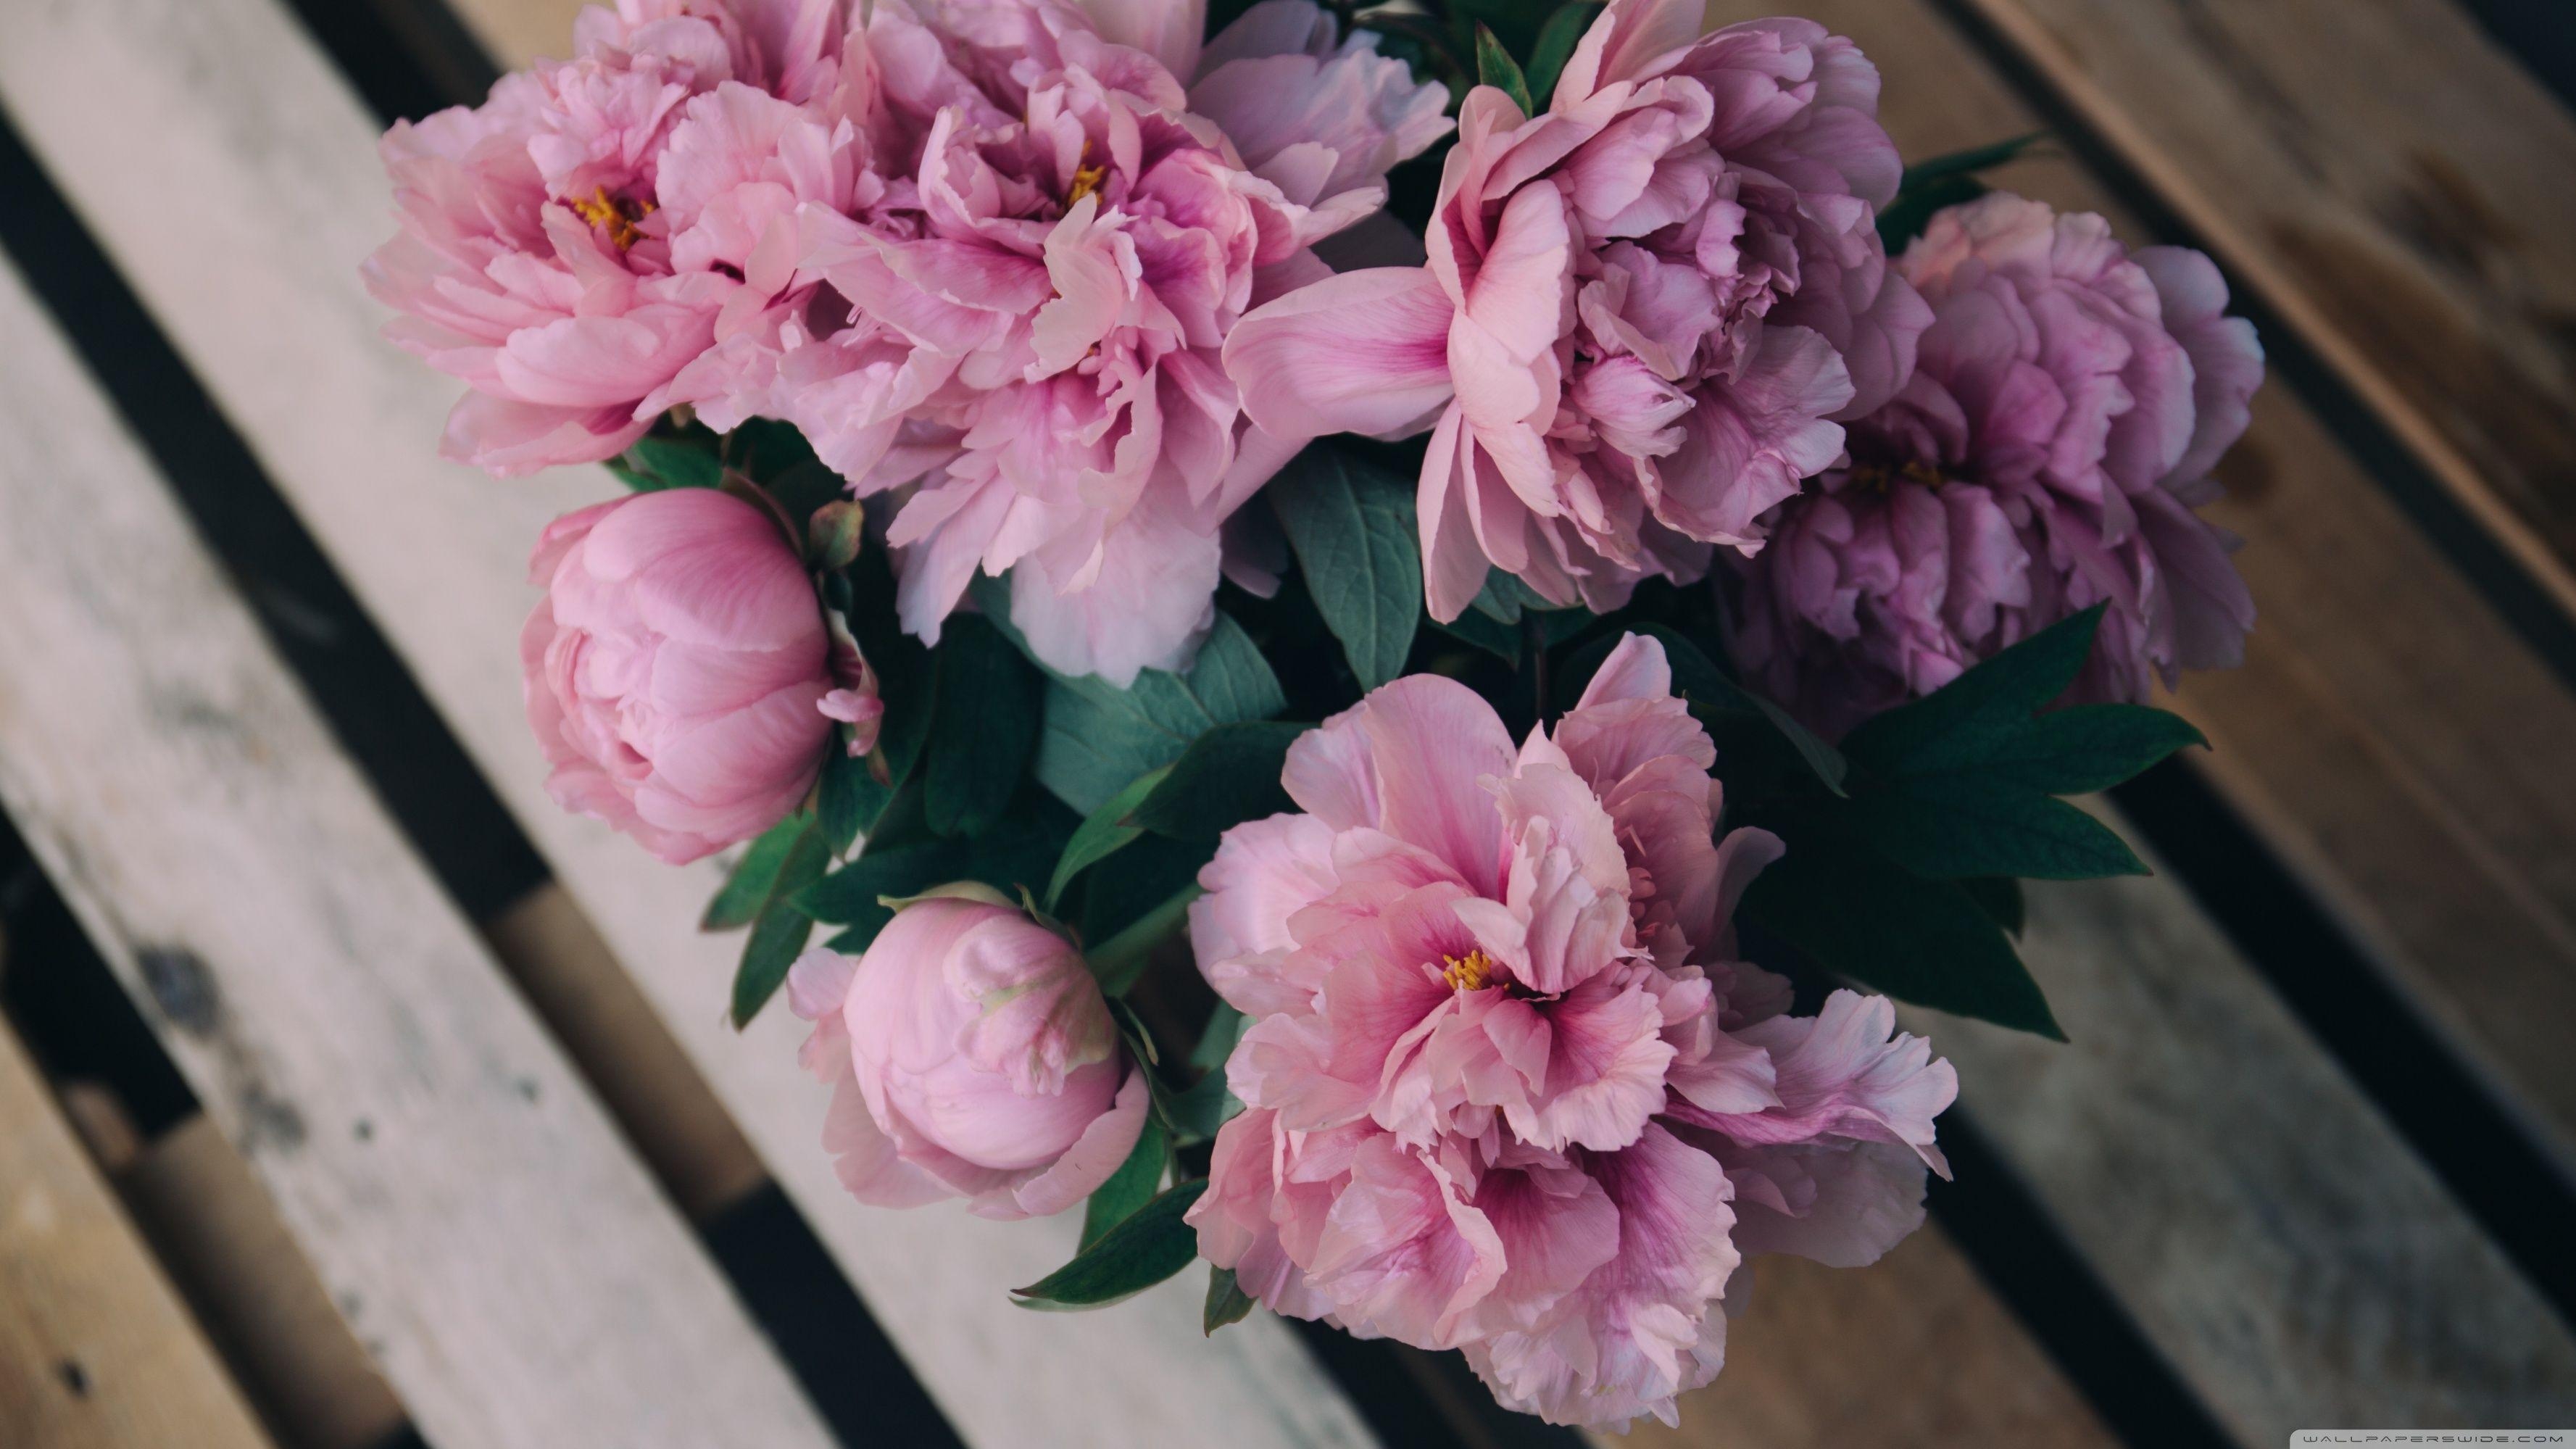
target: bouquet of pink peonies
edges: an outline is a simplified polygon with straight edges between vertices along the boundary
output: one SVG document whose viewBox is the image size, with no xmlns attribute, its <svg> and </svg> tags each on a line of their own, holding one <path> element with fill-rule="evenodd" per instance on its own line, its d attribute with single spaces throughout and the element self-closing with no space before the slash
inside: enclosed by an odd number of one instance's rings
<svg viewBox="0 0 2576 1449">
<path fill-rule="evenodd" d="M 1660 1416 L 1719 1371 L 1731 1281 L 1752 1254 L 1866 1265 L 1918 1226 L 1955 1073 L 1897 1025 L 1892 998 L 2055 1035 L 2017 951 L 2019 882 L 2141 871 L 2118 836 L 2061 797 L 2114 786 L 2199 737 L 2145 699 L 2184 670 L 2235 663 L 2253 613 L 2224 533 L 2200 516 L 2263 365 L 2212 264 L 1979 184 L 2020 142 L 1905 169 L 1875 117 L 1878 75 L 1852 43 L 1796 18 L 1701 31 L 1699 0 L 1321 8 L 1309 1 L 875 0 L 623 0 L 580 18 L 571 58 L 505 77 L 488 98 L 386 135 L 401 231 L 365 267 L 399 343 L 466 383 L 444 449 L 499 474 L 603 461 L 634 491 L 560 519 L 535 543 L 525 698 L 556 797 L 676 864 L 742 846 L 704 926 L 747 930 L 730 1005 L 746 1021 L 783 987 L 831 1100 L 824 1147 L 859 1200 L 897 1207 L 953 1198 L 997 1219 L 1083 1212 L 1078 1256 L 1019 1296 L 1051 1308 L 1113 1303 L 1207 1258 L 1209 1331 L 1260 1306 L 1465 1357 L 1502 1403 L 1567 1424 Z"/>
</svg>

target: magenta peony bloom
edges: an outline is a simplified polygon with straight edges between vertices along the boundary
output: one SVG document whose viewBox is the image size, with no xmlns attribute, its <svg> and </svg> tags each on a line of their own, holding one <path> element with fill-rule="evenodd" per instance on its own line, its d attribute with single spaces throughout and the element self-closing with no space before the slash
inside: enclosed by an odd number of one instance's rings
<svg viewBox="0 0 2576 1449">
<path fill-rule="evenodd" d="M 1493 709 L 1464 686 L 1434 675 L 1399 679 L 1296 742 L 1283 781 L 1303 811 L 1237 826 L 1202 873 L 1190 921 L 1197 958 L 1214 989 L 1253 1019 L 1227 1065 L 1229 1086 L 1248 1108 L 1219 1132 L 1207 1191 L 1190 1212 L 1204 1254 L 1272 1309 L 1431 1349 L 1459 1348 L 1504 1404 L 1564 1423 L 1607 1424 L 1650 1413 L 1672 1421 L 1674 1396 L 1713 1378 L 1722 1356 L 1726 1283 L 1744 1254 L 1787 1251 L 1846 1266 L 1871 1262 L 1920 1223 L 1924 1164 L 1939 1166 L 1932 1120 L 1955 1096 L 1955 1073 L 1920 1040 L 1897 1033 L 1887 1001 L 1841 990 L 1813 1017 L 1790 1016 L 1787 982 L 1736 959 L 1730 913 L 1744 886 L 1782 847 L 1759 829 L 1718 837 L 1712 742 L 1674 696 L 1660 645 L 1631 635 L 1608 659 L 1576 708 L 1515 750 Z"/>
<path fill-rule="evenodd" d="M 1497 565 L 1559 603 L 1616 608 L 1642 577 L 1701 578 L 1715 546 L 1756 547 L 1761 514 L 1840 453 L 1843 419 L 1878 406 L 1905 376 L 1928 313 L 1909 287 L 1889 275 L 1873 221 L 1901 176 L 1896 150 L 1875 120 L 1878 74 L 1851 43 L 1803 20 L 1764 20 L 1701 35 L 1697 0 L 1613 0 L 1582 39 L 1545 114 L 1526 118 L 1500 90 L 1482 86 L 1468 95 L 1431 224 L 1428 266 L 1349 271 L 1260 307 L 1230 337 L 1225 359 L 1255 423 L 1284 438 L 1349 431 L 1394 438 L 1432 427 L 1417 500 L 1430 610 L 1443 621 L 1458 616 Z"/>
<path fill-rule="evenodd" d="M 675 865 L 761 833 L 793 810 L 816 780 L 836 718 L 868 713 L 875 686 L 834 678 L 822 610 L 803 565 L 770 517 L 752 504 L 712 489 L 686 488 L 619 498 L 574 512 L 548 526 L 531 558 L 531 579 L 548 589 L 522 630 L 521 653 L 529 722 L 553 767 L 547 789 L 564 808 L 602 819 Z M 838 684 L 846 697 L 827 705 Z"/>
<path fill-rule="evenodd" d="M 1894 399 L 1852 426 L 1848 460 L 1775 511 L 1772 547 L 1743 561 L 1732 643 L 1739 662 L 1770 692 L 1820 729 L 1838 734 L 1877 712 L 1946 683 L 1968 666 L 2070 614 L 2107 602 L 2096 649 L 2070 700 L 2138 702 L 2181 670 L 2239 663 L 2253 603 L 2228 556 L 2236 541 L 2194 511 L 2220 494 L 2208 470 L 2245 429 L 2263 358 L 2250 323 L 2223 315 L 2227 291 L 2214 265 L 2200 253 L 2165 246 L 2127 254 L 2098 215 L 2057 216 L 2046 205 L 1999 193 L 1938 213 L 1897 265 L 1935 309 L 1914 376 Z"/>
<path fill-rule="evenodd" d="M 659 405 L 646 402 L 725 333 L 778 299 L 794 262 L 793 210 L 807 202 L 847 211 L 871 199 L 849 129 L 832 130 L 800 104 L 835 84 L 841 27 L 839 0 L 625 0 L 615 12 L 592 7 L 577 22 L 575 58 L 504 76 L 485 103 L 394 125 L 379 148 L 393 180 L 402 230 L 363 266 L 370 292 L 402 313 L 387 335 L 472 388 L 452 414 L 442 451 L 502 476 L 614 456 L 643 433 Z"/>
<path fill-rule="evenodd" d="M 835 1087 L 824 1134 L 844 1184 L 863 1203 L 899 1207 L 962 1196 L 977 1215 L 1001 1219 L 1051 1215 L 1081 1202 L 1108 1179 L 1134 1148 L 1148 1112 L 1148 1083 L 1122 1045 L 1098 985 L 1072 945 L 987 889 L 956 887 L 902 906 L 858 960 L 821 948 L 799 958 L 787 983 L 792 1009 L 816 1026 L 802 1052 L 807 1068 Z"/>
<path fill-rule="evenodd" d="M 800 276 L 825 284 L 816 305 L 775 307 L 758 339 L 714 354 L 668 398 L 717 405 L 710 420 L 760 410 L 793 419 L 861 493 L 912 486 L 888 538 L 905 552 L 900 602 L 906 627 L 931 642 L 977 571 L 1012 575 L 1013 621 L 1049 665 L 1127 684 L 1141 667 L 1179 668 L 1212 621 L 1222 523 L 1293 451 L 1250 430 L 1220 359 L 1226 333 L 1256 301 L 1323 272 L 1306 247 L 1378 208 L 1387 168 L 1445 132 L 1438 86 L 1417 84 L 1364 33 L 1333 46 L 1330 18 L 1305 0 L 1269 0 L 1208 47 L 1209 79 L 1193 94 L 1157 55 L 1106 40 L 1083 12 L 1052 0 L 884 0 L 852 44 L 834 111 L 856 124 L 887 177 L 883 205 L 854 211 L 807 205 Z M 1184 62 L 1198 52 L 1186 18 L 1102 2 L 1118 30 Z"/>
</svg>

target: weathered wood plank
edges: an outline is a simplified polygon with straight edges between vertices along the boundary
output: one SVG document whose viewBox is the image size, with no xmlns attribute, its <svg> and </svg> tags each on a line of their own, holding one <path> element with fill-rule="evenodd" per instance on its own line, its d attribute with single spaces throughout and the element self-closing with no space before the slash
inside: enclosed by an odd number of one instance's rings
<svg viewBox="0 0 2576 1449">
<path fill-rule="evenodd" d="M 2576 1019 L 2576 698 L 2288 388 L 2275 381 L 2256 398 L 2252 428 L 2219 469 L 2230 494 L 2211 515 L 2248 541 L 2236 558 L 2258 605 L 2244 668 L 2192 676 L 2172 704 L 2200 724 L 2217 749 L 2196 759 L 2425 1015 L 2495 1085 L 2566 1174 L 2576 1179 L 2576 1066 L 2552 1026 Z M 2031 130 L 2037 119 L 1922 1 L 1816 0 L 1809 10 L 1858 38 L 1886 75 L 1881 113 L 1908 156 L 1928 156 Z M 2133 239 L 2140 229 L 2061 154 L 2021 161 L 1995 180 L 2065 208 L 2102 211 Z"/>
<path fill-rule="evenodd" d="M 694 918 L 722 867 L 669 870 L 594 823 L 564 815 L 542 793 L 543 764 L 521 720 L 514 639 L 528 602 L 523 561 L 545 519 L 616 488 L 596 469 L 501 484 L 437 462 L 432 451 L 454 388 L 376 338 L 383 315 L 361 292 L 354 268 L 389 229 L 370 119 L 287 14 L 267 0 L 0 0 L 0 91 L 29 142 L 350 581 L 473 756 L 852 1279 L 959 1432 L 978 1443 L 1224 1442 L 1236 1447 L 1367 1442 L 1366 1427 L 1283 1326 L 1257 1319 L 1206 1341 L 1198 1329 L 1200 1285 L 1188 1277 L 1089 1321 L 1031 1314 L 1010 1305 L 1005 1289 L 1037 1278 L 1070 1252 L 1076 1224 L 998 1225 L 940 1208 L 890 1214 L 853 1205 L 819 1147 L 824 1097 L 793 1061 L 801 1024 L 775 1009 L 738 1036 L 721 1019 L 735 939 L 698 936 Z M 103 125 L 96 96 L 117 94 L 117 126 Z"/>
<path fill-rule="evenodd" d="M 2286 0 L 2218 5 L 2172 0 L 1965 0 L 2027 56 L 2062 95 L 2387 422 L 2442 482 L 2570 608 L 2576 597 L 2576 433 L 2567 426 L 2576 391 L 2576 121 L 2452 0 Z"/>
<path fill-rule="evenodd" d="M 180 1442 L 212 1449 L 265 1449 L 270 1442 L 80 1148 L 5 1020 L 0 1020 L 0 1443 L 32 1449 L 151 1449 Z"/>
<path fill-rule="evenodd" d="M 1726 1366 L 1716 1383 L 1682 1400 L 1678 1428 L 1640 1420 L 1624 1439 L 1596 1435 L 1604 1449 L 1620 1444 L 1643 1449 L 1851 1449 L 1855 1446 L 1976 1445 L 1983 1449 L 2108 1449 L 2117 1442 L 2061 1374 L 1979 1279 L 1945 1233 L 1930 1225 L 1866 1270 L 1838 1270 L 1796 1258 L 1765 1258 L 1752 1264 L 1750 1307 L 1728 1325 Z"/>
<path fill-rule="evenodd" d="M 62 338 L 10 270 L 0 278 L 0 433 L 13 441 L 0 463 L 0 677 L 0 801 L 228 1138 L 244 1152 L 348 1319 L 432 1439 L 445 1446 L 752 1442 L 817 1446 L 829 1439 L 697 1245 L 342 756 Z"/>
<path fill-rule="evenodd" d="M 2327 1425 L 2552 1425 L 2576 1419 L 2576 1339 L 2169 879 L 2131 878 L 2108 882 L 2032 885 L 2026 948 L 2072 1041 L 2071 1046 L 1922 1012 L 1903 1012 L 1910 1029 L 1929 1032 L 1960 1070 L 1962 1100 L 2146 1333 L 2245 1446 L 2281 1444 L 2294 1429 Z"/>
</svg>

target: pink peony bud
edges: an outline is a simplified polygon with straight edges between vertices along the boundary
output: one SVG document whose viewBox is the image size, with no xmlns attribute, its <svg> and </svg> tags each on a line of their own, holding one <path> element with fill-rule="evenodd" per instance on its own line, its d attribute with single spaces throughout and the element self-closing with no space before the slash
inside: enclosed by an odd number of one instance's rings
<svg viewBox="0 0 2576 1449">
<path fill-rule="evenodd" d="M 569 514 L 548 526 L 531 559 L 531 579 L 549 590 L 522 630 L 524 696 L 531 726 L 553 765 L 548 790 L 563 807 L 604 820 L 671 864 L 685 863 L 762 832 L 792 811 L 815 781 L 834 725 L 821 706 L 834 685 L 822 610 L 801 562 L 768 516 L 739 498 L 691 487 L 618 499 Z"/>
<path fill-rule="evenodd" d="M 806 1066 L 836 1088 L 824 1134 L 845 1185 L 861 1201 L 881 1206 L 912 1206 L 952 1196 L 967 1198 L 972 1212 L 999 1220 L 1051 1215 L 1084 1200 L 1122 1164 L 1137 1142 L 1148 1107 L 1147 1083 L 1120 1042 L 1105 1000 L 1083 960 L 1069 943 L 987 889 L 960 887 L 904 906 L 858 960 L 819 948 L 799 958 L 789 979 L 790 1006 L 817 1026 L 803 1051 Z"/>
</svg>

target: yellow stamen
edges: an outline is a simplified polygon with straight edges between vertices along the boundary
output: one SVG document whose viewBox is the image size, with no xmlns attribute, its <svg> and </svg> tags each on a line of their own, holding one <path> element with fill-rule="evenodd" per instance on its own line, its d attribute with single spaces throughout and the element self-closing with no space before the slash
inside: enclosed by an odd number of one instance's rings
<svg viewBox="0 0 2576 1449">
<path fill-rule="evenodd" d="M 1910 460 L 1894 469 L 1885 464 L 1871 463 L 1855 464 L 1847 474 L 1849 483 L 1883 494 L 1890 490 L 1898 478 L 1926 487 L 1936 488 L 1948 481 L 1936 467 L 1920 460 Z"/>
<path fill-rule="evenodd" d="M 1102 163 L 1077 166 L 1065 203 L 1068 209 L 1087 196 L 1098 193 L 1107 179 L 1108 169 Z"/>
<path fill-rule="evenodd" d="M 1474 991 L 1485 989 L 1490 985 L 1494 964 L 1481 949 L 1474 949 L 1463 958 L 1444 955 L 1443 980 L 1457 990 Z"/>
<path fill-rule="evenodd" d="M 612 198 L 603 187 L 595 187 L 592 198 L 570 200 L 571 209 L 588 224 L 606 231 L 611 241 L 622 251 L 629 249 L 642 237 L 637 223 L 656 209 L 652 201 Z"/>
</svg>

